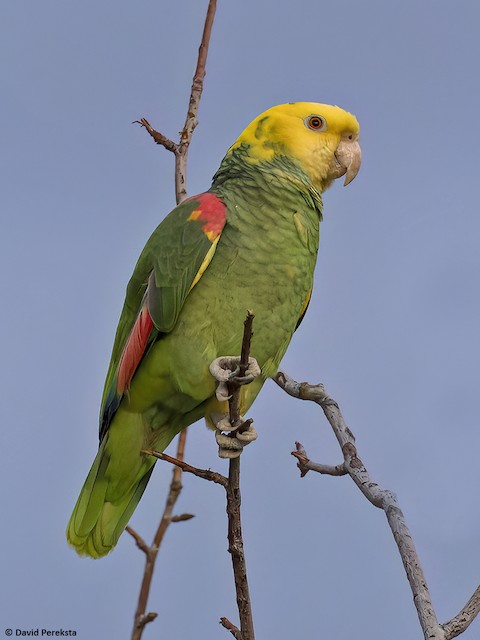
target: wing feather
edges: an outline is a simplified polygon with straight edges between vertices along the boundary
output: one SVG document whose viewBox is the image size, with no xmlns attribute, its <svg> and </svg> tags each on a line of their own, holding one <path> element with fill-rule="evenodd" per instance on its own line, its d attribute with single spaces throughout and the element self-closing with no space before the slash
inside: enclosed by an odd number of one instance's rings
<svg viewBox="0 0 480 640">
<path fill-rule="evenodd" d="M 188 199 L 175 208 L 162 222 L 153 233 L 141 254 L 127 288 L 125 301 L 117 330 L 104 390 L 100 418 L 100 440 L 102 440 L 124 395 L 128 390 L 133 377 L 144 356 L 152 344 L 174 328 L 187 296 L 200 279 L 212 259 L 226 221 L 226 206 L 219 197 L 209 192 Z"/>
</svg>

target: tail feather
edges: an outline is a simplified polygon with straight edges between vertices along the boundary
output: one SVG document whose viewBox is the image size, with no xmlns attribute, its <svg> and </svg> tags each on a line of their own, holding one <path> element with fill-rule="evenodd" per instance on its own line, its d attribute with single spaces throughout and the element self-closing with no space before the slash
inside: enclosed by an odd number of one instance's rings
<svg viewBox="0 0 480 640">
<path fill-rule="evenodd" d="M 163 451 L 179 429 L 166 423 L 153 432 L 146 427 L 142 414 L 125 411 L 119 408 L 101 444 L 78 499 L 67 527 L 67 541 L 81 555 L 99 558 L 109 553 L 115 546 L 140 500 L 150 478 L 155 462 L 155 458 L 141 453 L 144 448 L 153 448 L 159 451 Z"/>
<path fill-rule="evenodd" d="M 91 469 L 83 486 L 68 525 L 67 530 L 67 538 L 70 544 L 76 546 L 75 540 L 87 537 L 89 533 L 93 528 L 98 518 L 98 506 L 104 502 L 108 484 L 105 474 L 108 464 L 109 459 L 105 452 L 105 439 L 101 445 Z"/>
<path fill-rule="evenodd" d="M 100 447 L 94 462 L 82 489 L 68 524 L 66 533 L 68 542 L 79 554 L 97 558 L 104 556 L 113 549 L 140 500 L 153 470 L 154 460 L 136 453 L 134 464 L 128 469 L 130 478 L 128 485 L 121 494 L 111 473 L 110 457 L 107 446 L 108 433 Z M 126 482 L 124 476 L 121 482 Z"/>
<path fill-rule="evenodd" d="M 80 555 L 85 555 L 95 558 L 100 558 L 108 554 L 115 546 L 128 523 L 144 491 L 153 470 L 153 465 L 145 474 L 134 488 L 125 497 L 119 504 L 113 504 L 109 502 L 104 502 L 94 526 L 90 531 L 88 535 L 73 542 L 67 529 L 67 538 L 70 544 L 72 544 Z"/>
</svg>

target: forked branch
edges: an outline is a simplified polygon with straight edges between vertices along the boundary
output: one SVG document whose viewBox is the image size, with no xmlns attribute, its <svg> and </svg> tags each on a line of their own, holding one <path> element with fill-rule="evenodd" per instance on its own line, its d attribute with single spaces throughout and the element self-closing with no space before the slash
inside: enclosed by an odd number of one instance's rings
<svg viewBox="0 0 480 640">
<path fill-rule="evenodd" d="M 144 127 L 156 143 L 164 147 L 175 155 L 175 188 L 177 205 L 187 197 L 186 186 L 186 175 L 188 151 L 192 136 L 197 124 L 197 115 L 203 88 L 209 44 L 216 10 L 216 0 L 209 0 L 206 18 L 197 60 L 185 122 L 178 143 L 170 139 L 152 127 L 145 117 L 135 122 Z"/>
<path fill-rule="evenodd" d="M 146 613 L 146 609 L 157 556 L 167 530 L 171 523 L 187 520 L 193 517 L 190 513 L 179 516 L 172 516 L 173 510 L 182 489 L 182 470 L 178 467 L 174 467 L 169 491 L 162 516 L 151 546 L 150 547 L 134 529 L 129 526 L 125 529 L 134 539 L 138 548 L 145 553 L 145 566 L 134 619 L 134 623 L 130 640 L 140 640 L 146 624 L 153 621 L 159 615 L 154 612 Z M 186 431 L 182 431 L 179 437 L 177 452 L 177 459 L 183 460 L 186 437 Z"/>
<path fill-rule="evenodd" d="M 410 586 L 425 640 L 449 640 L 463 633 L 480 611 L 480 585 L 467 604 L 457 616 L 443 625 L 438 622 L 422 567 L 403 513 L 393 492 L 382 488 L 372 480 L 357 452 L 354 435 L 346 425 L 338 405 L 327 393 L 321 384 L 313 385 L 305 382 L 299 383 L 280 371 L 274 378 L 278 385 L 291 396 L 299 399 L 312 401 L 320 405 L 334 432 L 343 454 L 343 462 L 335 466 L 323 465 L 311 461 L 301 443 L 296 443 L 296 451 L 291 453 L 296 458 L 302 477 L 309 471 L 332 475 L 349 475 L 368 500 L 375 506 L 384 510 L 402 559 Z"/>
</svg>

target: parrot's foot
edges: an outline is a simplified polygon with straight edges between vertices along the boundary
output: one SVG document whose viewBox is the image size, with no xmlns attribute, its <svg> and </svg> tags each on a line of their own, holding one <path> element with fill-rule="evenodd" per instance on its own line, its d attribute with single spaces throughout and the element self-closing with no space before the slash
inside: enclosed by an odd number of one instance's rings
<svg viewBox="0 0 480 640">
<path fill-rule="evenodd" d="M 241 417 L 233 422 L 229 414 L 215 414 L 211 416 L 216 428 L 216 441 L 219 447 L 219 458 L 236 458 L 242 453 L 244 446 L 257 439 L 257 433 L 252 424 L 253 420 L 245 420 Z M 241 358 L 236 356 L 224 356 L 214 360 L 209 367 L 212 375 L 218 382 L 216 397 L 221 402 L 227 401 L 232 397 L 229 388 L 232 384 L 237 388 L 250 383 L 261 374 L 261 369 L 254 357 L 249 357 L 248 366 L 244 374 L 240 376 L 240 368 Z"/>
<path fill-rule="evenodd" d="M 228 382 L 241 386 L 242 385 L 248 384 L 261 374 L 261 369 L 254 357 L 249 357 L 249 362 L 248 367 L 243 376 L 239 376 L 241 358 L 236 356 L 224 356 L 214 360 L 209 367 L 211 375 L 219 382 L 216 392 L 216 396 L 219 401 L 227 401 L 231 396 L 228 390 Z"/>
<path fill-rule="evenodd" d="M 218 454 L 220 458 L 236 458 L 242 453 L 244 446 L 257 439 L 257 433 L 252 423 L 251 419 L 244 422 L 236 429 L 232 429 L 229 417 L 227 416 L 217 422 L 215 436 L 219 449 Z M 224 433 L 226 431 L 229 433 Z"/>
</svg>

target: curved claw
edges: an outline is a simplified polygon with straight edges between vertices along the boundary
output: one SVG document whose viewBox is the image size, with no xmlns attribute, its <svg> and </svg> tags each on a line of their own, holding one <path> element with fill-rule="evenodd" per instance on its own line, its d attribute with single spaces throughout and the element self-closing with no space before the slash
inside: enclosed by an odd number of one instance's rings
<svg viewBox="0 0 480 640">
<path fill-rule="evenodd" d="M 223 381 L 218 383 L 218 385 L 215 393 L 217 398 L 220 402 L 227 401 L 231 398 L 231 394 L 229 394 L 227 382 Z"/>
</svg>

